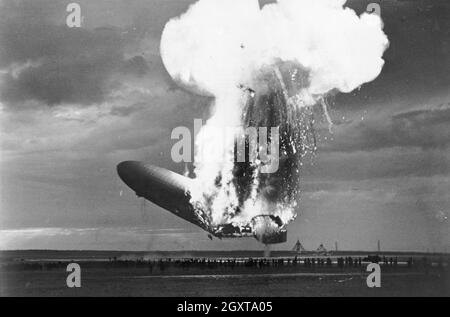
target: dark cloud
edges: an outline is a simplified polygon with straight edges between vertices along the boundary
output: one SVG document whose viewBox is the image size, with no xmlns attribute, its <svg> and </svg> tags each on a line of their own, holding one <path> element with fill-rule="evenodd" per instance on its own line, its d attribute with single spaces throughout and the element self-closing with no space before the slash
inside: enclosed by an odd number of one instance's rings
<svg viewBox="0 0 450 317">
<path fill-rule="evenodd" d="M 432 125 L 439 124 L 448 124 L 450 121 L 450 108 L 443 108 L 443 103 L 436 109 L 418 110 L 414 110 L 394 115 L 393 119 L 397 121 L 406 123 L 406 124 L 410 123 L 414 123 L 419 127 Z M 448 104 L 450 107 L 450 102 Z"/>
<path fill-rule="evenodd" d="M 147 107 L 149 106 L 147 104 L 143 102 L 139 102 L 130 106 L 124 107 L 122 107 L 116 106 L 111 109 L 110 114 L 115 116 L 126 117 Z"/>
<path fill-rule="evenodd" d="M 141 56 L 133 56 L 135 57 L 129 59 L 125 61 L 122 67 L 122 71 L 127 74 L 132 74 L 140 77 L 145 75 L 149 72 L 150 68 L 147 63 L 145 59 Z"/>
<path fill-rule="evenodd" d="M 319 180 L 323 179 L 332 180 L 365 180 L 387 178 L 395 178 L 399 179 L 406 176 L 431 177 L 439 175 L 450 175 L 450 163 L 448 159 L 448 154 L 443 150 L 427 150 L 415 149 L 407 150 L 401 147 L 389 149 L 382 149 L 377 151 L 369 152 L 358 151 L 352 152 L 337 152 L 323 153 L 319 155 L 313 166 L 308 166 L 304 168 L 304 176 L 310 178 Z"/>
<path fill-rule="evenodd" d="M 422 149 L 445 148 L 450 144 L 450 108 L 441 106 L 433 109 L 426 109 L 407 111 L 392 115 L 386 115 L 370 118 L 364 121 L 351 122 L 341 126 L 333 140 L 323 144 L 323 149 L 327 151 L 339 151 L 343 152 L 362 151 L 374 151 L 385 148 L 402 147 L 418 147 Z"/>
<path fill-rule="evenodd" d="M 7 74 L 3 76 L 0 94 L 1 100 L 10 105 L 20 105 L 29 100 L 36 100 L 51 106 L 63 103 L 74 103 L 86 105 L 102 102 L 116 86 L 118 81 L 113 80 L 113 76 L 128 75 L 142 77 L 150 71 L 145 59 L 141 56 L 125 57 L 127 46 L 136 41 L 136 34 L 129 33 L 119 28 L 107 27 L 93 29 L 81 28 L 69 28 L 63 24 L 59 25 L 51 24 L 46 15 L 42 15 L 40 20 L 35 17 L 46 10 L 40 8 L 33 19 L 11 19 L 7 18 L 0 22 L 0 68 L 10 70 Z M 12 6 L 8 8 L 16 17 L 18 8 Z M 27 10 L 20 8 L 22 13 L 26 14 Z M 34 8 L 31 2 L 25 5 Z"/>
</svg>

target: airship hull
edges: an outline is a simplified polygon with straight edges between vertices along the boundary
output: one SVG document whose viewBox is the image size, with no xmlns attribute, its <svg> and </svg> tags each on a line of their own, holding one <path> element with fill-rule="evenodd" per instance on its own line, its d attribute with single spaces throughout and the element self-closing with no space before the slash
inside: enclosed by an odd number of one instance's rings
<svg viewBox="0 0 450 317">
<path fill-rule="evenodd" d="M 200 227 L 206 231 L 219 238 L 254 237 L 261 242 L 267 244 L 281 243 L 286 241 L 286 230 L 279 225 L 280 220 L 276 217 L 271 215 L 260 215 L 254 218 L 248 225 L 242 226 L 231 224 L 212 226 L 204 219 L 200 215 L 203 213 L 195 209 L 191 203 L 190 189 L 195 185 L 195 181 L 192 179 L 162 168 L 136 161 L 126 161 L 118 164 L 117 171 L 120 177 L 125 184 L 135 191 L 136 195 L 144 198 L 180 217 L 187 221 Z"/>
<path fill-rule="evenodd" d="M 117 172 L 124 183 L 134 190 L 137 196 L 142 197 L 186 220 L 196 225 L 203 226 L 196 215 L 190 203 L 189 189 L 192 184 L 192 179 L 185 177 L 181 175 L 165 169 L 135 161 L 126 161 L 121 163 L 117 167 Z"/>
</svg>

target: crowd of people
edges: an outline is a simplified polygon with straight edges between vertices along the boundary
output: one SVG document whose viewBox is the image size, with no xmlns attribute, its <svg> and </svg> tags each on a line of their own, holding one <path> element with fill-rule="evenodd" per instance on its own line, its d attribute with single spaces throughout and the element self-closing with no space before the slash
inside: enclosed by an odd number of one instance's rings
<svg viewBox="0 0 450 317">
<path fill-rule="evenodd" d="M 163 272 L 168 269 L 175 268 L 175 269 L 188 270 L 191 268 L 202 269 L 219 269 L 254 268 L 258 269 L 265 268 L 287 268 L 291 267 L 318 268 L 364 268 L 368 263 L 373 262 L 378 263 L 382 266 L 387 267 L 429 267 L 433 264 L 427 257 L 419 258 L 408 257 L 399 262 L 398 257 L 377 256 L 357 257 L 332 257 L 328 256 L 314 257 L 300 257 L 300 256 L 280 258 L 174 258 L 148 259 L 142 258 L 128 259 L 112 257 L 105 261 L 86 262 L 84 266 L 94 267 L 117 268 L 146 268 L 151 274 L 155 271 Z M 65 261 L 51 262 L 29 262 L 23 260 L 12 264 L 17 268 L 27 270 L 50 270 L 65 267 L 69 262 Z M 442 258 L 437 260 L 437 266 L 443 266 Z"/>
</svg>

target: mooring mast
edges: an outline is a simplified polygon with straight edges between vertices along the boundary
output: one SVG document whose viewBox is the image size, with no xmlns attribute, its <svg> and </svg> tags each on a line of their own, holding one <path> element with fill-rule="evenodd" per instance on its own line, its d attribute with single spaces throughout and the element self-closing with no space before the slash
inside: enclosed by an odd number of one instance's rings
<svg viewBox="0 0 450 317">
<path fill-rule="evenodd" d="M 293 251 L 300 254 L 301 253 L 306 251 L 305 249 L 299 240 L 298 239 L 292 250 Z"/>
</svg>

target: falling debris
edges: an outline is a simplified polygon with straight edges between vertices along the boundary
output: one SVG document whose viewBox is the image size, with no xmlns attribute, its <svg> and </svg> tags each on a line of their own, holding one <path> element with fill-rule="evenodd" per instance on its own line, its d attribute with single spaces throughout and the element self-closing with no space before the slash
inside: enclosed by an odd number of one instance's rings
<svg viewBox="0 0 450 317">
<path fill-rule="evenodd" d="M 324 115 L 328 123 L 329 134 L 330 133 L 332 133 L 332 129 L 333 123 L 328 111 L 328 103 L 327 105 L 326 101 L 324 97 L 321 101 L 321 103 Z"/>
</svg>

